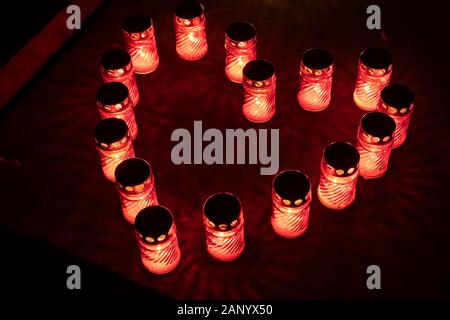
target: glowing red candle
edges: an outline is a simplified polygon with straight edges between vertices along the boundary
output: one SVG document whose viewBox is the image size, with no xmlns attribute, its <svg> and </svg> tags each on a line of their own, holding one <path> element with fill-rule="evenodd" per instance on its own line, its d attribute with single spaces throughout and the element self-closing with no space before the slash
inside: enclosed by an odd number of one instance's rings
<svg viewBox="0 0 450 320">
<path fill-rule="evenodd" d="M 333 69 L 333 57 L 329 52 L 322 49 L 310 49 L 303 53 L 300 68 L 300 86 L 298 94 L 298 102 L 302 108 L 308 111 L 320 111 L 328 107 L 330 103 L 331 96 Z"/>
<path fill-rule="evenodd" d="M 392 147 L 396 148 L 400 146 L 405 142 L 410 121 L 413 112 L 414 106 L 415 95 L 408 87 L 398 84 L 394 84 L 386 87 L 382 90 L 379 107 L 379 111 L 386 113 L 393 118 L 396 124 L 396 129 L 394 135 L 394 142 Z"/>
<path fill-rule="evenodd" d="M 140 211 L 136 217 L 135 224 L 135 229 L 137 238 L 141 253 L 141 260 L 146 269 L 155 274 L 165 274 L 170 272 L 176 268 L 180 260 L 180 252 L 177 239 L 176 228 L 172 214 L 167 208 L 160 206 L 150 206 Z"/>
<path fill-rule="evenodd" d="M 357 148 L 360 154 L 360 175 L 367 179 L 377 178 L 385 174 L 388 168 L 388 164 L 391 151 L 394 140 L 393 137 L 396 125 L 393 119 L 389 116 L 380 112 L 371 112 L 362 117 L 357 135 Z"/>
<path fill-rule="evenodd" d="M 128 126 L 130 135 L 133 140 L 135 139 L 138 133 L 138 128 L 136 122 L 135 115 L 133 110 L 132 101 L 129 96 L 129 92 L 127 88 L 123 83 L 117 82 L 109 82 L 100 86 L 97 92 L 97 105 L 100 116 L 102 119 L 109 118 L 116 118 L 124 120 Z"/>
<path fill-rule="evenodd" d="M 267 122 L 275 115 L 276 81 L 275 70 L 272 64 L 265 60 L 257 60 L 253 60 L 246 64 L 243 70 L 243 84 L 244 92 L 243 113 L 246 118 L 250 121 L 257 123 Z"/>
<path fill-rule="evenodd" d="M 102 77 L 105 82 L 120 82 L 126 85 L 133 103 L 133 108 L 137 105 L 139 101 L 139 94 L 135 76 L 134 73 L 134 69 L 131 61 L 131 57 L 127 51 L 117 48 L 111 49 L 103 53 L 101 60 L 101 73 Z"/>
<path fill-rule="evenodd" d="M 383 49 L 375 48 L 369 48 L 361 53 L 359 61 L 357 79 L 354 94 L 353 96 L 355 104 L 360 108 L 367 111 L 376 111 L 380 97 L 381 91 L 390 81 L 392 73 L 392 57 L 390 53 Z"/>
<path fill-rule="evenodd" d="M 242 253 L 245 247 L 244 232 L 244 219 L 239 199 L 230 193 L 216 193 L 207 199 L 204 205 L 203 212 L 203 219 L 206 231 L 206 235 L 207 249 L 210 255 L 216 259 L 222 261 L 231 261 L 239 257 Z"/>
<path fill-rule="evenodd" d="M 352 204 L 355 198 L 356 192 L 356 187 L 359 169 L 359 164 L 360 156 L 356 148 L 351 144 L 343 142 L 334 142 L 325 148 L 321 163 L 321 173 L 318 191 L 318 197 L 323 205 L 331 209 L 342 209 L 346 208 Z"/>
<path fill-rule="evenodd" d="M 288 170 L 279 173 L 275 178 L 273 182 L 272 193 L 272 212 L 271 223 L 275 232 L 282 237 L 289 238 L 295 238 L 300 236 L 307 230 L 308 226 L 311 198 L 311 187 L 310 182 L 307 176 L 299 171 L 295 170 Z"/>
<path fill-rule="evenodd" d="M 95 129 L 94 134 L 97 148 L 100 158 L 103 171 L 106 178 L 114 182 L 115 178 L 114 174 L 117 166 L 119 164 L 124 160 L 134 157 L 134 151 L 131 138 L 129 137 L 127 124 L 123 120 L 114 118 L 108 118 L 99 122 Z"/>
<path fill-rule="evenodd" d="M 149 16 L 142 14 L 133 14 L 126 18 L 123 24 L 123 33 L 125 41 L 127 45 L 127 49 L 131 57 L 135 73 L 146 74 L 153 72 L 158 67 L 159 61 L 155 37 L 155 33 L 151 18 Z"/>
<path fill-rule="evenodd" d="M 115 172 L 116 184 L 121 199 L 123 215 L 128 222 L 134 224 L 135 218 L 139 211 L 151 205 L 158 205 L 153 174 L 150 166 L 145 160 L 138 158 L 131 158 L 126 160 L 125 160 L 118 165 Z"/>
<path fill-rule="evenodd" d="M 176 8 L 174 20 L 176 37 L 176 51 L 181 58 L 185 60 L 197 60 L 203 57 L 208 51 L 205 28 L 205 17 L 204 8 L 202 4 L 196 1 L 187 0 L 179 3 Z"/>
<path fill-rule="evenodd" d="M 226 60 L 225 73 L 229 80 L 238 83 L 242 83 L 243 79 L 243 67 L 249 62 L 256 59 L 256 45 L 257 41 L 256 36 L 256 30 L 252 24 L 245 22 L 235 22 L 230 25 L 226 31 L 225 40 Z"/>
</svg>

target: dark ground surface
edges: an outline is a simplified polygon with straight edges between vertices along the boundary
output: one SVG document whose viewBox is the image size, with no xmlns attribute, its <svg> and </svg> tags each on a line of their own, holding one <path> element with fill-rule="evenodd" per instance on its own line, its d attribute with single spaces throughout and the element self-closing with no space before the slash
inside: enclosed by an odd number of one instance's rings
<svg viewBox="0 0 450 320">
<path fill-rule="evenodd" d="M 0 51 L 0 66 L 6 64 L 28 41 L 45 27 L 57 13 L 67 7 L 69 1 L 65 0 L 46 0 L 44 1 L 12 1 L 4 5 L 0 11 L 0 34 L 3 44 Z"/>
<path fill-rule="evenodd" d="M 206 1 L 209 53 L 198 62 L 182 61 L 175 53 L 172 14 L 175 1 L 159 2 L 157 7 L 149 1 L 115 1 L 101 10 L 82 31 L 0 115 L 0 153 L 19 160 L 20 166 L 0 164 L 0 201 L 2 245 L 2 291 L 7 293 L 33 289 L 54 293 L 65 292 L 65 271 L 68 264 L 79 264 L 86 275 L 82 280 L 86 291 L 92 295 L 168 296 L 180 299 L 199 298 L 268 299 L 362 298 L 366 299 L 417 298 L 450 298 L 450 253 L 449 150 L 448 53 L 440 46 L 446 39 L 445 19 L 438 16 L 443 9 L 409 1 L 385 1 L 382 5 L 382 21 L 386 42 L 378 31 L 369 31 L 365 27 L 367 1 Z M 270 221 L 272 176 L 259 176 L 259 166 L 174 166 L 170 159 L 172 131 L 177 128 L 192 128 L 194 120 L 203 120 L 203 128 L 280 128 L 280 169 L 298 169 L 309 175 L 315 191 L 318 182 L 320 160 L 323 148 L 332 141 L 343 140 L 354 142 L 359 119 L 365 113 L 354 105 L 352 98 L 358 55 L 367 46 L 383 46 L 391 50 L 395 59 L 393 80 L 410 86 L 418 97 L 407 143 L 392 153 L 389 171 L 383 178 L 372 181 L 359 180 L 356 201 L 350 208 L 337 213 L 324 208 L 314 196 L 309 231 L 301 239 L 287 240 L 277 237 L 271 229 Z M 132 227 L 124 221 L 114 186 L 103 177 L 92 137 L 93 128 L 99 120 L 95 104 L 95 93 L 100 81 L 98 66 L 100 54 L 109 47 L 121 45 L 120 22 L 128 12 L 149 12 L 154 18 L 161 65 L 153 74 L 137 77 L 142 100 L 136 111 L 140 132 L 135 144 L 136 154 L 150 162 L 154 170 L 159 201 L 173 211 L 177 225 L 182 258 L 177 269 L 167 276 L 153 276 L 142 267 Z M 237 20 L 248 20 L 256 26 L 258 33 L 258 57 L 272 60 L 277 70 L 277 114 L 268 124 L 254 125 L 244 119 L 241 112 L 242 88 L 224 78 L 224 32 L 228 24 Z M 233 192 L 241 199 L 246 221 L 246 249 L 242 257 L 231 263 L 219 263 L 209 257 L 205 248 L 201 212 L 203 202 L 211 194 L 220 191 Z M 297 106 L 299 54 L 310 47 L 325 47 L 335 55 L 335 70 L 331 106 L 324 111 L 311 114 Z M 366 289 L 366 267 L 371 264 L 380 265 L 382 272 L 382 291 L 373 292 Z"/>
</svg>

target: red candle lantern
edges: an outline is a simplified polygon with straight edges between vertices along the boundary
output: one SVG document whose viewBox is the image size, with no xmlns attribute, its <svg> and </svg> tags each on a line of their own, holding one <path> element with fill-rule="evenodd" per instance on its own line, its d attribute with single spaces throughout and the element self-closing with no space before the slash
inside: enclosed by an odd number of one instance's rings
<svg viewBox="0 0 450 320">
<path fill-rule="evenodd" d="M 204 8 L 202 4 L 196 1 L 188 0 L 180 2 L 176 7 L 174 20 L 176 37 L 176 51 L 181 58 L 185 60 L 197 60 L 203 57 L 207 52 L 208 48 L 205 29 L 205 17 Z"/>
<path fill-rule="evenodd" d="M 396 148 L 400 146 L 405 142 L 410 121 L 413 112 L 414 106 L 415 95 L 408 87 L 398 84 L 394 84 L 386 87 L 382 90 L 379 107 L 379 111 L 386 113 L 393 118 L 396 124 L 396 129 L 394 135 L 394 142 L 392 147 Z"/>
<path fill-rule="evenodd" d="M 231 261 L 239 257 L 242 253 L 245 247 L 244 232 L 244 219 L 239 199 L 230 193 L 216 193 L 207 199 L 204 205 L 203 212 L 203 219 L 206 231 L 206 235 L 207 249 L 210 255 L 216 259 L 222 261 Z"/>
<path fill-rule="evenodd" d="M 300 236 L 307 230 L 308 226 L 311 199 L 311 187 L 310 182 L 307 176 L 299 171 L 295 170 L 288 170 L 279 173 L 274 179 L 272 189 L 272 212 L 271 223 L 275 232 L 282 237 L 289 238 L 295 238 Z"/>
<path fill-rule="evenodd" d="M 131 138 L 129 137 L 127 124 L 123 120 L 114 118 L 108 118 L 99 122 L 94 131 L 95 139 L 97 148 L 100 158 L 102 167 L 105 177 L 111 181 L 115 182 L 115 177 L 114 175 L 116 167 L 124 160 L 134 157 L 134 151 Z"/>
<path fill-rule="evenodd" d="M 367 111 L 376 111 L 380 97 L 381 91 L 390 81 L 392 73 L 392 56 L 388 51 L 378 48 L 368 48 L 361 53 L 359 61 L 356 85 L 353 97 L 356 105 L 360 108 Z"/>
<path fill-rule="evenodd" d="M 135 224 L 135 229 L 137 238 L 141 253 L 141 260 L 146 269 L 155 274 L 165 274 L 170 272 L 176 268 L 180 260 L 180 252 L 177 239 L 176 228 L 172 214 L 167 208 L 160 206 L 151 206 L 141 210 L 136 217 Z"/>
<path fill-rule="evenodd" d="M 359 164 L 360 156 L 356 148 L 351 144 L 343 142 L 334 142 L 325 148 L 321 163 L 321 173 L 318 191 L 318 197 L 323 205 L 331 209 L 342 209 L 346 208 L 352 204 L 355 198 L 356 192 L 356 187 L 359 169 Z"/>
<path fill-rule="evenodd" d="M 275 115 L 276 81 L 275 70 L 273 66 L 269 61 L 259 59 L 257 60 L 253 60 L 246 64 L 243 70 L 243 84 L 244 92 L 243 113 L 246 118 L 250 121 L 257 123 L 267 122 Z"/>
<path fill-rule="evenodd" d="M 105 82 L 120 82 L 126 85 L 129 91 L 130 98 L 132 99 L 133 105 L 134 107 L 138 104 L 139 100 L 139 94 L 135 76 L 134 73 L 134 69 L 131 61 L 131 57 L 127 51 L 118 48 L 114 48 L 107 51 L 103 53 L 101 60 L 101 73 L 102 77 Z"/>
<path fill-rule="evenodd" d="M 367 179 L 377 178 L 385 174 L 387 170 L 390 155 L 392 147 L 394 141 L 393 137 L 396 125 L 393 119 L 389 116 L 380 112 L 371 112 L 363 116 L 361 120 L 357 135 L 357 148 L 360 154 L 360 175 Z"/>
<path fill-rule="evenodd" d="M 158 205 L 153 174 L 150 166 L 145 160 L 138 158 L 130 158 L 120 163 L 115 170 L 116 185 L 121 199 L 123 215 L 128 222 L 134 224 L 136 215 L 144 208 L 153 205 Z"/>
<path fill-rule="evenodd" d="M 252 24 L 245 22 L 235 22 L 230 25 L 226 31 L 225 40 L 226 60 L 225 73 L 229 80 L 238 83 L 242 83 L 243 79 L 243 67 L 249 62 L 256 59 L 256 45 L 257 41 L 256 36 L 256 30 Z"/>
<path fill-rule="evenodd" d="M 102 119 L 109 118 L 116 118 L 124 120 L 128 126 L 130 135 L 133 140 L 137 137 L 138 130 L 131 100 L 128 89 L 123 83 L 117 82 L 109 82 L 100 86 L 97 92 L 97 105 L 100 116 Z"/>
<path fill-rule="evenodd" d="M 300 86 L 298 94 L 298 102 L 302 108 L 308 111 L 320 111 L 328 107 L 330 103 L 331 96 L 333 69 L 333 57 L 327 50 L 312 48 L 303 53 L 300 66 Z"/>
<path fill-rule="evenodd" d="M 133 14 L 126 18 L 123 24 L 123 33 L 129 55 L 130 54 L 135 73 L 146 74 L 153 72 L 158 67 L 159 61 L 155 37 L 155 33 L 151 18 L 149 16 L 142 14 Z"/>
</svg>

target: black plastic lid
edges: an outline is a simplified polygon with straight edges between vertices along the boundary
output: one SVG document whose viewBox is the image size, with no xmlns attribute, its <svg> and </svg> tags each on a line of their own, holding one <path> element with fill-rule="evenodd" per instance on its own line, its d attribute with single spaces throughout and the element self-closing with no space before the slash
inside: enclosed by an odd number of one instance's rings
<svg viewBox="0 0 450 320">
<path fill-rule="evenodd" d="M 143 238 L 150 237 L 156 240 L 159 236 L 163 235 L 167 236 L 170 230 L 173 223 L 173 219 L 172 215 L 169 210 L 164 207 L 160 206 L 151 206 L 143 209 L 138 213 L 135 219 L 135 229 Z"/>
<path fill-rule="evenodd" d="M 209 198 L 206 202 L 204 206 L 204 212 L 206 217 L 216 225 L 220 225 L 222 224 L 229 225 L 235 220 L 239 217 L 241 210 L 241 206 L 239 201 L 234 195 L 227 193 L 217 193 Z"/>
<path fill-rule="evenodd" d="M 126 18 L 123 23 L 123 30 L 129 33 L 137 33 L 142 32 L 147 30 L 151 27 L 152 23 L 151 17 L 147 15 L 138 13 L 134 14 L 132 14 L 126 17 Z"/>
<path fill-rule="evenodd" d="M 115 175 L 116 181 L 124 187 L 140 185 L 146 181 L 150 175 L 151 171 L 150 165 L 144 160 L 139 158 L 132 158 L 125 160 L 118 165 L 115 171 Z"/>
<path fill-rule="evenodd" d="M 293 204 L 296 200 L 300 199 L 304 200 L 308 194 L 310 190 L 310 182 L 307 176 L 299 171 L 293 170 L 289 170 L 282 172 L 275 177 L 274 184 L 274 189 L 277 194 L 283 199 L 290 200 Z"/>
<path fill-rule="evenodd" d="M 253 39 L 256 35 L 256 31 L 255 27 L 251 24 L 247 22 L 235 22 L 231 24 L 230 24 L 227 30 L 226 31 L 227 36 L 231 39 L 235 41 L 247 41 Z"/>
<path fill-rule="evenodd" d="M 128 97 L 129 93 L 127 86 L 122 83 L 118 82 L 109 82 L 101 85 L 97 92 L 97 101 L 104 105 L 112 105 L 120 103 L 124 101 Z"/>
<path fill-rule="evenodd" d="M 361 120 L 361 125 L 362 129 L 373 137 L 377 137 L 381 139 L 387 136 L 392 136 L 395 130 L 396 126 L 395 121 L 388 115 L 384 113 L 380 112 L 370 112 L 363 116 Z"/>
<path fill-rule="evenodd" d="M 186 0 L 181 2 L 176 6 L 175 11 L 175 15 L 180 18 L 187 19 L 192 19 L 198 17 L 204 12 L 204 8 L 202 4 L 200 2 L 192 0 Z"/>
<path fill-rule="evenodd" d="M 415 99 L 415 95 L 412 90 L 405 86 L 400 84 L 392 84 L 385 87 L 381 92 L 381 97 L 382 101 L 388 105 L 397 109 L 409 108 Z"/>
<path fill-rule="evenodd" d="M 332 65 L 334 60 L 332 54 L 327 51 L 323 49 L 316 48 L 312 48 L 304 52 L 302 56 L 302 63 L 307 67 L 311 69 L 317 70 L 321 70 L 327 68 Z"/>
<path fill-rule="evenodd" d="M 98 143 L 103 143 L 110 144 L 119 141 L 125 137 L 128 131 L 127 123 L 124 120 L 115 118 L 107 118 L 100 121 L 97 125 L 95 129 L 94 134 L 95 138 Z"/>
<path fill-rule="evenodd" d="M 387 50 L 379 48 L 368 48 L 362 52 L 360 58 L 362 63 L 366 66 L 372 69 L 385 69 L 389 67 L 392 63 L 392 56 Z"/>
<path fill-rule="evenodd" d="M 114 48 L 106 51 L 102 54 L 101 60 L 101 64 L 104 69 L 111 70 L 115 70 L 123 68 L 127 66 L 131 61 L 131 57 L 128 52 L 122 49 L 118 48 Z"/>
<path fill-rule="evenodd" d="M 337 170 L 341 169 L 347 172 L 348 169 L 356 167 L 358 164 L 360 159 L 360 155 L 356 148 L 352 145 L 348 143 L 344 142 L 335 142 L 326 147 L 324 154 L 324 157 L 327 163 Z"/>
<path fill-rule="evenodd" d="M 270 78 L 274 75 L 275 71 L 273 64 L 266 60 L 259 59 L 253 60 L 247 63 L 243 69 L 243 73 L 245 77 L 253 81 L 261 81 L 266 80 Z"/>
</svg>

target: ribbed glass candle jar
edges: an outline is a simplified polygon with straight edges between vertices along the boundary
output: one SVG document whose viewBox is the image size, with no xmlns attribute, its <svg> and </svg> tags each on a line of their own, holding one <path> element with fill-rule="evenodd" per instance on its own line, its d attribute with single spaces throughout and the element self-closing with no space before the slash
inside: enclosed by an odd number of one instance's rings
<svg viewBox="0 0 450 320">
<path fill-rule="evenodd" d="M 199 60 L 207 53 L 208 49 L 205 27 L 205 14 L 203 5 L 197 1 L 187 0 L 181 2 L 176 6 L 174 20 L 176 39 L 176 51 L 181 58 L 185 60 Z"/>
<path fill-rule="evenodd" d="M 154 177 L 150 165 L 145 160 L 138 158 L 130 158 L 120 163 L 117 167 L 115 173 L 116 185 L 121 199 L 122 207 L 122 211 L 125 218 L 129 223 L 134 224 L 136 215 L 144 208 L 153 205 L 158 205 Z"/>
<path fill-rule="evenodd" d="M 381 97 L 379 107 L 379 111 L 384 112 L 394 119 L 396 125 L 396 129 L 394 135 L 394 142 L 392 147 L 396 148 L 402 145 L 406 139 L 411 117 L 413 113 L 415 96 L 412 90 L 403 85 L 397 84 L 392 84 L 384 88 L 381 93 Z"/>
<path fill-rule="evenodd" d="M 390 81 L 392 73 L 392 56 L 388 51 L 378 48 L 368 48 L 361 53 L 358 65 L 358 71 L 355 89 L 353 96 L 355 104 L 360 108 L 367 111 L 376 111 L 379 102 L 381 91 Z"/>
<path fill-rule="evenodd" d="M 206 232 L 206 239 L 207 249 L 210 255 L 216 259 L 222 261 L 232 261 L 239 257 L 242 253 L 245 247 L 244 232 L 244 219 L 240 202 L 238 198 L 229 193 L 216 193 L 207 199 L 203 208 L 203 220 Z"/>
<path fill-rule="evenodd" d="M 225 70 L 225 74 L 229 80 L 238 83 L 242 83 L 243 79 L 243 67 L 249 62 L 256 59 L 256 45 L 257 41 L 256 34 L 256 30 L 252 24 L 245 22 L 235 22 L 230 25 L 226 31 L 225 38 L 225 49 L 226 53 Z"/>
<path fill-rule="evenodd" d="M 176 228 L 172 214 L 167 208 L 160 206 L 151 206 L 141 210 L 136 216 L 135 225 L 135 230 L 141 253 L 141 260 L 146 269 L 151 272 L 157 274 L 165 274 L 170 272 L 176 268 L 180 260 L 180 252 L 178 244 Z"/>
<path fill-rule="evenodd" d="M 360 156 L 356 148 L 351 144 L 344 142 L 334 142 L 325 148 L 321 163 L 321 173 L 318 191 L 318 197 L 322 204 L 328 208 L 337 210 L 346 208 L 352 204 L 356 195 L 356 187 L 359 171 L 359 166 Z"/>
<path fill-rule="evenodd" d="M 274 179 L 272 187 L 272 210 L 271 223 L 274 230 L 279 236 L 287 238 L 295 238 L 305 233 L 308 227 L 311 199 L 311 185 L 307 176 L 301 172 L 296 170 L 287 170 L 279 173 Z"/>
<path fill-rule="evenodd" d="M 300 66 L 300 86 L 298 94 L 298 102 L 302 108 L 308 111 L 320 111 L 328 107 L 330 103 L 331 96 L 333 69 L 333 56 L 328 51 L 321 49 L 314 48 L 308 50 L 303 53 Z"/>
<path fill-rule="evenodd" d="M 108 118 L 99 122 L 95 129 L 94 134 L 98 153 L 100 157 L 102 169 L 106 178 L 111 181 L 115 182 L 115 175 L 114 177 L 115 170 L 118 164 L 127 159 L 134 157 L 134 151 L 132 141 L 128 133 L 128 129 L 127 124 L 123 120 L 115 118 Z"/>
<path fill-rule="evenodd" d="M 243 70 L 243 78 L 244 98 L 242 110 L 245 118 L 252 122 L 259 123 L 267 122 L 274 116 L 276 108 L 276 79 L 274 66 L 269 61 L 258 59 L 246 64 Z"/>
<path fill-rule="evenodd" d="M 120 82 L 126 85 L 129 91 L 130 99 L 131 97 L 133 104 L 133 108 L 137 105 L 139 101 L 139 93 L 132 63 L 130 54 L 126 51 L 122 49 L 118 48 L 108 50 L 103 53 L 101 60 L 101 76 L 105 82 Z"/>
<path fill-rule="evenodd" d="M 130 137 L 134 140 L 138 133 L 138 129 L 132 104 L 128 89 L 123 83 L 117 82 L 108 82 L 110 83 L 105 83 L 100 86 L 97 92 L 97 105 L 100 116 L 102 119 L 111 118 L 117 118 L 125 121 L 129 129 Z"/>
<path fill-rule="evenodd" d="M 158 67 L 159 59 L 155 37 L 155 32 L 151 17 L 144 14 L 132 14 L 125 19 L 123 25 L 123 35 L 127 46 L 127 50 L 131 57 L 135 73 L 142 74 L 147 74 L 153 72 Z"/>
<path fill-rule="evenodd" d="M 393 137 L 396 125 L 393 119 L 389 116 L 380 112 L 371 112 L 363 116 L 360 122 L 357 135 L 357 148 L 360 154 L 360 175 L 367 179 L 371 179 L 381 177 L 387 170 L 391 151 L 394 140 Z"/>
</svg>

